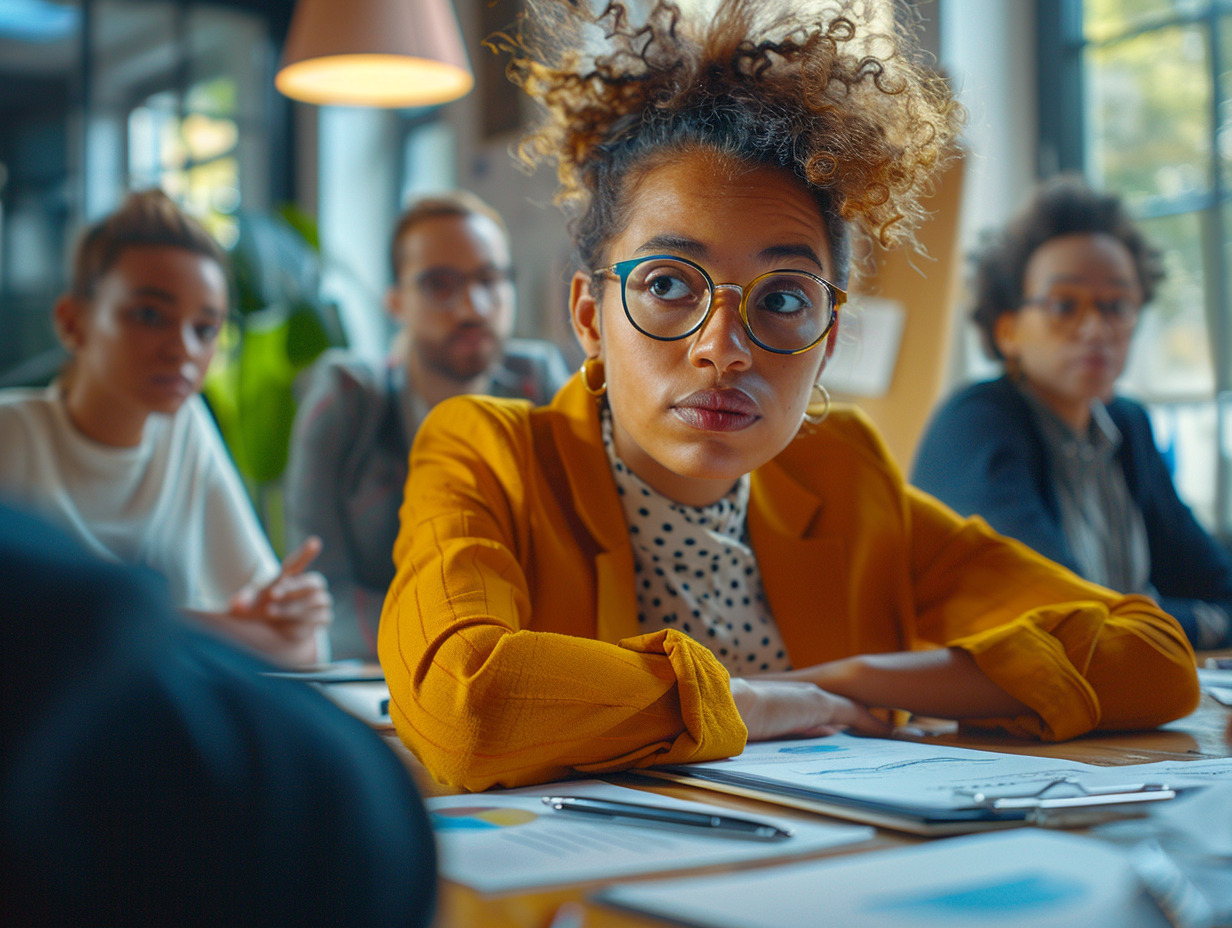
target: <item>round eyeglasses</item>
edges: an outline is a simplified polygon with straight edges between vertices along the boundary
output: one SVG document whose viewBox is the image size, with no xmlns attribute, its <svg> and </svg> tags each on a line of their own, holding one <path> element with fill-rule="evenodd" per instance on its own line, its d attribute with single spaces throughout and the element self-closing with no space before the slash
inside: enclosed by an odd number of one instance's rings
<svg viewBox="0 0 1232 928">
<path fill-rule="evenodd" d="M 1076 330 L 1086 316 L 1086 309 L 1092 306 L 1099 316 L 1113 331 L 1124 332 L 1133 329 L 1138 320 L 1141 308 L 1139 300 L 1129 296 L 1121 295 L 1099 300 L 1086 291 L 1054 291 L 1049 294 L 1024 300 L 1022 305 L 1041 308 L 1055 328 L 1066 332 Z"/>
<path fill-rule="evenodd" d="M 622 261 L 593 272 L 615 274 L 621 282 L 623 308 L 629 321 L 642 334 L 659 341 L 680 340 L 700 330 L 711 314 L 716 289 L 731 289 L 740 294 L 739 313 L 747 334 L 756 345 L 773 353 L 791 355 L 806 352 L 822 341 L 835 323 L 839 307 L 848 299 L 845 291 L 818 276 L 801 270 L 776 270 L 760 275 L 744 285 L 714 283 L 709 274 L 699 265 L 687 259 L 669 255 L 655 255 Z"/>
<path fill-rule="evenodd" d="M 513 273 L 511 269 L 492 266 L 486 266 L 470 273 L 451 267 L 435 267 L 427 269 L 414 278 L 414 285 L 427 300 L 441 308 L 451 308 L 469 287 L 477 285 L 491 298 L 502 286 L 513 282 Z"/>
</svg>

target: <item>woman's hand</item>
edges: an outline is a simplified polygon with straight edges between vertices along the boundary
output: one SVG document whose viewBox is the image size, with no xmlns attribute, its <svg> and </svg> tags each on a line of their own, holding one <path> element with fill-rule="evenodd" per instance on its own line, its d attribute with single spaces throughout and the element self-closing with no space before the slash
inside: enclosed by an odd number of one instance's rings
<svg viewBox="0 0 1232 928">
<path fill-rule="evenodd" d="M 320 573 L 304 571 L 321 551 L 322 542 L 315 536 L 311 536 L 283 561 L 279 575 L 266 586 L 249 586 L 232 597 L 227 614 L 212 617 L 213 623 L 229 634 L 282 664 L 292 666 L 314 663 L 322 657 L 318 652 L 318 632 L 333 621 L 332 600 L 325 578 Z"/>
<path fill-rule="evenodd" d="M 892 726 L 873 715 L 866 707 L 847 698 L 829 693 L 809 682 L 732 678 L 731 691 L 738 710 L 747 728 L 749 741 L 767 740 L 785 737 L 817 737 L 829 735 L 848 729 L 865 735 L 888 736 L 892 731 Z"/>
<path fill-rule="evenodd" d="M 758 676 L 761 681 L 809 682 L 829 693 L 839 694 L 866 706 L 901 709 L 918 715 L 957 720 L 1014 717 L 1034 711 L 1002 689 L 982 672 L 970 654 L 958 648 L 939 648 L 927 651 L 860 655 L 789 671 Z"/>
</svg>

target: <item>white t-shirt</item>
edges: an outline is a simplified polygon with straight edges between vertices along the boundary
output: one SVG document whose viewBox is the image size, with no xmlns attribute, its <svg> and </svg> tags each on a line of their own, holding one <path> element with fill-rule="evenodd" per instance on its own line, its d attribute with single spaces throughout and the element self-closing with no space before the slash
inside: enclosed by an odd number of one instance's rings
<svg viewBox="0 0 1232 928">
<path fill-rule="evenodd" d="M 71 422 L 56 383 L 44 389 L 0 390 L 0 492 L 59 523 L 97 554 L 110 559 L 149 566 L 166 576 L 176 603 L 186 610 L 225 611 L 230 597 L 251 582 L 268 583 L 277 575 L 280 566 L 257 520 L 220 437 L 199 395 L 191 397 L 174 416 L 150 415 L 140 445 L 128 449 L 102 445 L 81 434 Z"/>
</svg>

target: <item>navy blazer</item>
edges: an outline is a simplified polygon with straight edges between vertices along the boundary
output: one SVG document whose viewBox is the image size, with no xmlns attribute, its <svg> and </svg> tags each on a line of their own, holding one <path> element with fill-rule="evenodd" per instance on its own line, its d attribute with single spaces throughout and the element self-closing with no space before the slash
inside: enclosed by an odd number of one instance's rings
<svg viewBox="0 0 1232 928">
<path fill-rule="evenodd" d="M 0 504 L 0 641 L 5 657 L 3 718 L 0 722 L 0 866 L 3 870 L 3 914 L 9 924 L 170 925 L 428 925 L 435 902 L 435 849 L 426 811 L 403 763 L 371 730 L 301 682 L 262 676 L 269 665 L 197 630 L 173 612 L 163 583 L 151 572 L 99 561 L 57 529 Z"/>
<path fill-rule="evenodd" d="M 1066 539 L 1045 441 L 1026 399 L 1006 377 L 963 387 L 935 412 L 917 449 L 910 481 L 965 515 L 980 514 L 1000 533 L 1015 537 L 1051 559 L 1077 571 L 1077 563 Z M 1192 641 L 1196 635 L 1194 601 L 1206 601 L 1232 614 L 1232 556 L 1201 526 L 1177 494 L 1166 465 L 1155 444 L 1147 413 L 1140 404 L 1119 396 L 1106 405 L 1110 416 L 1124 438 L 1116 457 L 1124 473 L 1129 492 L 1143 513 L 1149 543 L 1150 581 L 1159 594 L 1159 604 L 1179 621 Z"/>
</svg>

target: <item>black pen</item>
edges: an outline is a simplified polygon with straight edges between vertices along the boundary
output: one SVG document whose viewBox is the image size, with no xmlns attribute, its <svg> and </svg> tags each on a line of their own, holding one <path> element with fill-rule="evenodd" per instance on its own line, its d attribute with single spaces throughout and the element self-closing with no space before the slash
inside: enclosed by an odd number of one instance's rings
<svg viewBox="0 0 1232 928">
<path fill-rule="evenodd" d="M 784 840 L 792 836 L 793 832 L 770 823 L 732 816 L 608 800 L 578 797 L 550 797 L 543 797 L 542 801 L 557 811 L 593 815 L 614 821 L 646 826 L 707 831 L 725 836 L 772 841 Z"/>
</svg>

